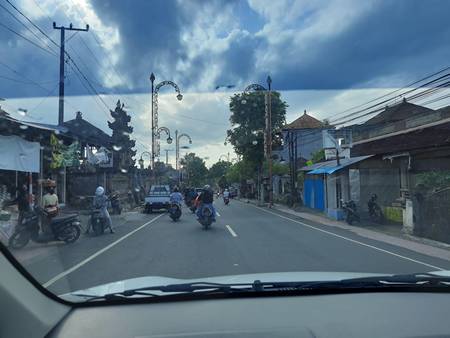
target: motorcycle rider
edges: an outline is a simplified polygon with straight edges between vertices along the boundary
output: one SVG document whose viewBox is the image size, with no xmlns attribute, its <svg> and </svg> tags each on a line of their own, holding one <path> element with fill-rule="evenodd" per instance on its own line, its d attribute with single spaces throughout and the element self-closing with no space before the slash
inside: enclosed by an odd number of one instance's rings
<svg viewBox="0 0 450 338">
<path fill-rule="evenodd" d="M 51 187 L 47 187 L 46 192 L 42 199 L 42 207 L 46 213 L 47 217 L 42 218 L 42 231 L 45 233 L 51 233 L 50 227 L 51 219 L 57 216 L 59 212 L 59 204 L 58 197 L 54 191 L 54 187 L 50 186 Z"/>
<path fill-rule="evenodd" d="M 107 209 L 108 203 L 108 198 L 105 194 L 105 190 L 102 186 L 98 186 L 96 189 L 93 204 L 94 208 L 100 210 L 101 214 L 105 221 L 106 222 L 105 227 L 110 229 L 110 234 L 114 233 L 114 231 L 112 227 L 112 222 L 111 218 Z"/>
<path fill-rule="evenodd" d="M 26 182 L 24 182 L 21 186 L 16 189 L 18 190 L 17 197 L 14 199 L 9 201 L 5 201 L 3 205 L 4 207 L 18 204 L 18 210 L 19 212 L 17 224 L 21 225 L 25 214 L 31 210 L 31 206 L 30 204 L 28 191 L 28 187 Z"/>
<path fill-rule="evenodd" d="M 229 188 L 226 188 L 223 193 L 223 196 L 224 200 L 229 199 L 230 197 L 230 193 L 228 189 Z"/>
<path fill-rule="evenodd" d="M 170 203 L 174 203 L 178 205 L 180 208 L 181 210 L 181 204 L 183 200 L 183 196 L 182 195 L 179 191 L 178 187 L 176 186 L 175 186 L 172 193 L 170 195 Z"/>
<path fill-rule="evenodd" d="M 198 221 L 202 216 L 202 212 L 203 206 L 207 206 L 211 207 L 212 211 L 212 219 L 214 223 L 216 220 L 216 212 L 213 203 L 214 196 L 213 198 L 213 192 L 210 186 L 209 185 L 205 185 L 202 192 L 200 194 L 198 198 L 198 199 L 200 203 L 199 207 L 197 209 L 197 215 Z"/>
</svg>

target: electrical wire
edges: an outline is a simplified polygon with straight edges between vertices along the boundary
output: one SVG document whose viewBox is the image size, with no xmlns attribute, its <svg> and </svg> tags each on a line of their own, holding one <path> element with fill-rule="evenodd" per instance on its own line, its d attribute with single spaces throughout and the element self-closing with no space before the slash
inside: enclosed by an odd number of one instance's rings
<svg viewBox="0 0 450 338">
<path fill-rule="evenodd" d="M 57 57 L 57 54 L 53 53 L 52 51 L 47 49 L 43 47 L 26 37 L 20 33 L 19 33 L 13 29 L 6 25 L 1 22 L 0 21 L 0 26 L 4 27 L 6 29 L 16 35 L 22 38 L 28 42 L 32 44 L 42 50 L 49 54 Z"/>
</svg>

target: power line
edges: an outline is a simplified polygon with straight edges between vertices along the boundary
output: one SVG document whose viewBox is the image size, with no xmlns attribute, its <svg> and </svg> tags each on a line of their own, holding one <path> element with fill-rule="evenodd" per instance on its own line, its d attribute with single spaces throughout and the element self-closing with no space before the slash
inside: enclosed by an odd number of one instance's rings
<svg viewBox="0 0 450 338">
<path fill-rule="evenodd" d="M 400 97 L 404 97 L 408 94 L 436 82 L 439 82 L 446 78 L 450 76 L 450 72 L 436 79 L 430 81 L 420 86 L 406 91 L 394 97 L 386 99 L 380 102 L 355 112 L 348 114 L 337 119 L 330 119 L 330 122 L 334 123 L 339 122 L 336 124 L 342 124 L 353 121 L 361 117 L 364 117 L 371 114 L 373 112 L 363 113 L 367 111 L 373 108 L 375 108 L 383 104 L 386 104 L 391 101 Z M 440 87 L 438 85 L 437 87 L 433 87 L 422 92 L 414 95 L 409 99 L 411 100 L 416 99 L 424 94 L 424 92 Z M 448 82 L 443 84 L 447 87 Z M 364 113 L 360 115 L 355 117 L 355 115 L 359 114 Z M 379 112 L 379 109 L 375 110 Z M 383 110 L 384 108 L 380 109 Z M 346 120 L 344 119 L 349 118 Z"/>
<path fill-rule="evenodd" d="M 57 57 L 57 55 L 51 51 L 39 45 L 33 41 L 29 39 L 23 35 L 14 30 L 1 22 L 0 21 L 0 26 L 1 26 L 20 37 L 37 47 L 42 50 L 49 54 Z"/>
<path fill-rule="evenodd" d="M 30 19 L 20 10 L 13 4 L 8 0 L 6 0 L 10 5 L 34 27 L 49 40 L 57 47 L 59 48 L 59 45 L 49 36 L 37 25 Z"/>
<path fill-rule="evenodd" d="M 0 60 L 0 65 L 2 65 L 14 73 L 24 78 L 30 82 L 31 83 L 37 86 L 42 89 L 48 93 L 50 92 L 49 89 L 46 88 L 37 82 L 31 79 L 26 76 L 8 65 Z"/>
<path fill-rule="evenodd" d="M 42 40 L 37 34 L 36 32 L 31 29 L 24 23 L 13 13 L 7 8 L 4 5 L 0 4 L 1 9 L 2 8 L 8 13 L 20 24 L 28 31 L 40 41 L 42 41 Z M 43 41 L 44 42 L 46 47 L 50 50 L 56 54 L 56 53 L 49 45 L 46 41 Z"/>
<path fill-rule="evenodd" d="M 334 116 L 340 115 L 344 113 L 364 106 L 380 99 L 391 95 L 400 91 L 404 89 L 412 86 L 423 81 L 433 77 L 441 73 L 450 69 L 450 65 L 432 74 L 426 76 L 418 80 L 412 82 L 408 84 L 403 87 L 390 92 L 386 94 L 380 96 L 376 98 L 370 100 L 364 103 L 347 109 L 338 113 L 334 114 Z"/>
<path fill-rule="evenodd" d="M 109 108 L 105 101 L 101 98 L 99 94 L 86 76 L 81 70 L 77 64 L 66 50 L 64 53 L 75 68 L 74 70 L 76 70 L 86 82 L 93 92 L 105 106 L 109 112 Z M 19 9 L 15 6 L 8 0 L 6 0 L 11 6 L 29 22 L 34 27 L 57 47 L 60 48 L 60 45 L 56 42 L 46 33 Z"/>
</svg>

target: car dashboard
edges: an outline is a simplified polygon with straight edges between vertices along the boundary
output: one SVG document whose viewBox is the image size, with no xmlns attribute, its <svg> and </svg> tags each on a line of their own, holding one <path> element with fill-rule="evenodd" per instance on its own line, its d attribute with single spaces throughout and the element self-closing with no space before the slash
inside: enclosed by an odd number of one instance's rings
<svg viewBox="0 0 450 338">
<path fill-rule="evenodd" d="M 374 292 L 372 293 L 355 293 L 299 296 L 260 297 L 233 298 L 117 305 L 107 305 L 75 308 L 51 331 L 48 337 L 58 338 L 101 337 L 246 337 L 437 337 L 450 336 L 450 322 L 447 317 L 450 312 L 450 293 Z"/>
</svg>

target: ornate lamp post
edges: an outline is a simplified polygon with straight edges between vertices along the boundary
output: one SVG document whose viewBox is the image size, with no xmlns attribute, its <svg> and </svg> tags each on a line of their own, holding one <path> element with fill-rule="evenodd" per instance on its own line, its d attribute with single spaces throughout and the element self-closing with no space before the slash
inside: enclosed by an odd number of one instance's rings
<svg viewBox="0 0 450 338">
<path fill-rule="evenodd" d="M 264 148 L 265 156 L 268 161 L 269 173 L 269 207 L 272 207 L 273 203 L 273 194 L 272 171 L 272 134 L 271 111 L 271 86 L 272 80 L 270 76 L 268 76 L 266 81 L 268 86 L 267 89 L 263 86 L 258 84 L 252 84 L 248 86 L 244 89 L 244 93 L 247 93 L 251 91 L 261 91 L 265 92 L 265 127 Z"/>
<path fill-rule="evenodd" d="M 178 173 L 178 178 L 180 183 L 179 163 L 180 151 L 180 142 L 181 138 L 185 137 L 186 138 L 189 140 L 189 144 L 192 144 L 192 140 L 190 136 L 188 134 L 184 133 L 178 134 L 178 130 L 175 131 L 176 149 L 176 170 Z"/>
<path fill-rule="evenodd" d="M 171 81 L 163 81 L 158 84 L 154 87 L 155 76 L 152 72 L 150 76 L 151 86 L 152 103 L 151 110 L 151 114 L 152 124 L 151 128 L 152 134 L 152 155 L 151 164 L 152 170 L 154 167 L 155 157 L 159 155 L 159 149 L 158 116 L 158 95 L 159 91 L 163 86 L 167 85 L 172 86 L 175 90 L 177 94 L 176 96 L 179 101 L 181 101 L 183 97 L 177 84 Z M 158 146 L 156 146 L 155 138 L 157 138 Z"/>
<path fill-rule="evenodd" d="M 150 160 L 152 157 L 151 153 L 147 151 L 143 151 L 145 152 L 142 152 L 139 160 L 138 160 L 140 167 L 140 169 L 144 169 L 144 162 L 143 155 L 149 155 Z"/>
<path fill-rule="evenodd" d="M 168 136 L 166 140 L 168 144 L 172 144 L 173 140 L 170 135 L 170 130 L 166 127 L 162 126 L 157 129 L 157 139 L 158 139 L 156 152 L 155 156 L 159 159 L 160 151 L 160 145 L 159 140 L 161 133 L 161 132 L 165 132 L 167 136 Z"/>
<path fill-rule="evenodd" d="M 178 134 L 178 130 L 175 131 L 176 147 L 176 170 L 180 169 L 179 168 L 179 162 L 180 146 L 180 142 L 181 138 L 185 137 L 186 138 L 189 140 L 189 144 L 192 144 L 192 140 L 191 138 L 188 134 L 184 133 Z"/>
</svg>

